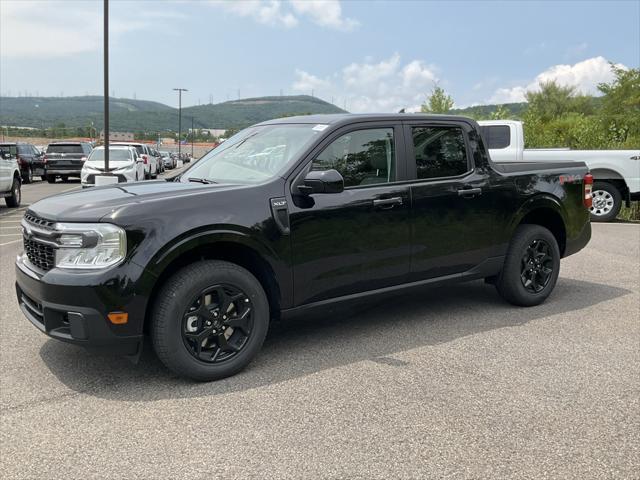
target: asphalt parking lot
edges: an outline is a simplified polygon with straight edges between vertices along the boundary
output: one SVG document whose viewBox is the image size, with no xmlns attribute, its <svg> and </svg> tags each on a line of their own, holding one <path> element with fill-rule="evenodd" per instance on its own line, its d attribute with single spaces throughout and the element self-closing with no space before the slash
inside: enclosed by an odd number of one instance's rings
<svg viewBox="0 0 640 480">
<path fill-rule="evenodd" d="M 563 261 L 557 289 L 545 305 L 527 309 L 506 305 L 490 286 L 478 281 L 450 288 L 413 292 L 374 304 L 273 325 L 261 354 L 245 372 L 223 381 L 201 385 L 180 379 L 167 372 L 148 348 L 138 366 L 120 358 L 92 356 L 79 348 L 48 339 L 24 319 L 14 297 L 14 258 L 21 249 L 18 212 L 1 207 L 0 212 L 0 299 L 2 307 L 0 327 L 0 478 L 117 478 L 127 479 L 204 478 L 408 478 L 640 478 L 640 224 L 594 224 L 592 241 L 584 251 Z M 23 204 L 78 185 L 38 183 L 23 187 Z"/>
</svg>

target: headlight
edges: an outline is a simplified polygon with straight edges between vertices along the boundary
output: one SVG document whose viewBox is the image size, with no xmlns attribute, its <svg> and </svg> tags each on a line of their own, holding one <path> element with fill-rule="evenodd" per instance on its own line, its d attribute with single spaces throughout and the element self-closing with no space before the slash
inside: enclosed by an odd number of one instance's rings
<svg viewBox="0 0 640 480">
<path fill-rule="evenodd" d="M 115 265 L 126 257 L 126 233 L 122 228 L 108 223 L 91 224 L 69 223 L 57 223 L 55 228 L 59 233 L 57 239 L 58 247 L 55 255 L 56 267 L 70 269 L 94 269 L 105 268 Z"/>
</svg>

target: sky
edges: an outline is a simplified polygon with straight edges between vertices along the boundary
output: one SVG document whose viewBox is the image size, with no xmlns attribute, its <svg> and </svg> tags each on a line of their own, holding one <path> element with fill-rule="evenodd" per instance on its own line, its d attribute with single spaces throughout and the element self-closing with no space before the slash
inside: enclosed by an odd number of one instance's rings
<svg viewBox="0 0 640 480">
<path fill-rule="evenodd" d="M 117 97 L 153 100 L 177 107 L 176 87 L 189 89 L 183 95 L 183 106 L 269 95 L 311 94 L 354 112 L 393 112 L 403 108 L 417 110 L 436 84 L 453 96 L 456 106 L 524 101 L 524 92 L 537 89 L 541 81 L 555 80 L 564 85 L 575 85 L 582 93 L 597 93 L 596 84 L 612 80 L 609 61 L 626 68 L 640 67 L 640 1 L 428 1 L 304 0 L 110 0 L 110 91 Z M 0 96 L 66 96 L 102 93 L 102 0 L 0 0 Z"/>
</svg>

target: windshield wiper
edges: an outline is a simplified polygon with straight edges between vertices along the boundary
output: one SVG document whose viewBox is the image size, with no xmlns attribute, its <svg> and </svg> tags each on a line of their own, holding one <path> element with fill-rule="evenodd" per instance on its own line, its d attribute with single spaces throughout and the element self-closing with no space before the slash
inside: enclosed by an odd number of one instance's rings
<svg viewBox="0 0 640 480">
<path fill-rule="evenodd" d="M 189 177 L 188 180 L 189 182 L 193 182 L 205 184 L 214 184 L 219 183 L 212 180 L 206 179 L 205 178 Z"/>
</svg>

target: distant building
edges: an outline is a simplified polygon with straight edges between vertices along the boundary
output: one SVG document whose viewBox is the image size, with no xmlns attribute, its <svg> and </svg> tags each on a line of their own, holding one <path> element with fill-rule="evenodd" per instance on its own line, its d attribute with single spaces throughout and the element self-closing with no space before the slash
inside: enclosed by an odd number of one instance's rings
<svg viewBox="0 0 640 480">
<path fill-rule="evenodd" d="M 112 141 L 133 141 L 134 139 L 134 133 L 128 132 L 111 132 L 110 130 L 109 135 L 109 140 Z M 104 141 L 104 131 L 101 131 L 100 135 L 100 139 Z"/>
<path fill-rule="evenodd" d="M 215 137 L 222 137 L 226 134 L 226 129 L 195 129 L 198 130 L 202 133 L 207 132 L 210 136 Z"/>
</svg>

